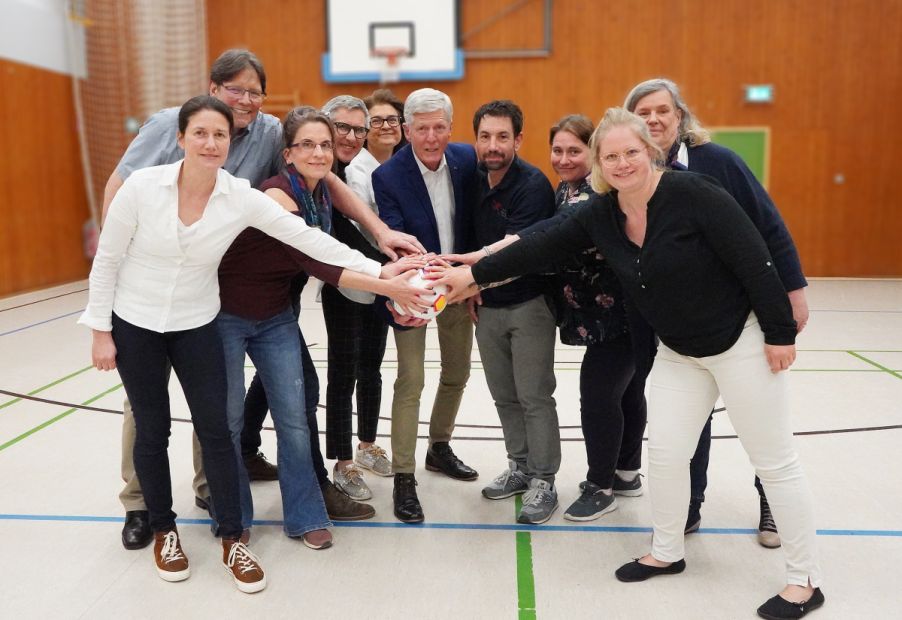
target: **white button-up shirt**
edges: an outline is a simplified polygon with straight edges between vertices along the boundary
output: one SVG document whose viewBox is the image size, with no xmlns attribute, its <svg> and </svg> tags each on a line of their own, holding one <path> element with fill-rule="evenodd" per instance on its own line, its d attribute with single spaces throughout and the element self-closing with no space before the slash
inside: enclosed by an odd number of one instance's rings
<svg viewBox="0 0 902 620">
<path fill-rule="evenodd" d="M 201 219 L 192 225 L 193 238 L 184 250 L 179 243 L 177 182 L 182 162 L 143 169 L 132 174 L 119 190 L 111 204 L 100 238 L 91 273 L 88 305 L 78 322 L 101 331 L 111 331 L 111 312 L 131 324 L 160 333 L 194 328 L 207 324 L 215 318 L 220 308 L 217 271 L 221 258 L 236 237 L 247 227 L 255 227 L 320 261 L 379 277 L 382 266 L 317 229 L 308 227 L 302 219 L 288 212 L 269 197 L 251 187 L 247 180 L 234 177 L 222 169 L 218 171 L 215 186 Z"/>
<path fill-rule="evenodd" d="M 441 251 L 443 253 L 453 253 L 455 249 L 454 238 L 454 230 L 455 198 L 449 169 L 444 154 L 437 170 L 433 171 L 424 165 L 414 153 L 414 157 L 422 175 L 435 215 Z"/>
</svg>

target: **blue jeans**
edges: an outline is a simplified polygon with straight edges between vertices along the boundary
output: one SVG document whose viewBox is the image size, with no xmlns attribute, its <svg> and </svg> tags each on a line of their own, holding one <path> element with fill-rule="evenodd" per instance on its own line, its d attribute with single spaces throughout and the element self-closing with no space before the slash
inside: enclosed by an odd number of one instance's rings
<svg viewBox="0 0 902 620">
<path fill-rule="evenodd" d="M 227 409 L 229 426 L 236 454 L 241 457 L 241 435 L 244 424 L 245 373 L 245 353 L 250 357 L 263 383 L 276 431 L 280 489 L 283 501 L 284 530 L 288 536 L 300 536 L 307 532 L 330 526 L 319 484 L 313 470 L 309 430 L 306 418 L 300 342 L 296 317 L 289 307 L 284 312 L 264 321 L 249 320 L 222 312 L 218 315 L 217 324 L 224 348 L 228 386 Z M 240 495 L 243 525 L 248 528 L 253 518 L 253 506 L 247 472 L 240 458 Z"/>
</svg>

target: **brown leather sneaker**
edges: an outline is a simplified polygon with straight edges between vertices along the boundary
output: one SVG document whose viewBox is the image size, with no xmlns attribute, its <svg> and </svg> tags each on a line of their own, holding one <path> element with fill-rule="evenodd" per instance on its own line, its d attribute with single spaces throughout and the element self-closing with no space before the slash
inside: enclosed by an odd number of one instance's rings
<svg viewBox="0 0 902 620">
<path fill-rule="evenodd" d="M 302 539 L 305 545 L 310 548 L 316 550 L 326 549 L 331 547 L 333 543 L 333 538 L 331 532 L 327 529 L 321 529 L 317 530 L 313 530 L 302 535 Z"/>
<path fill-rule="evenodd" d="M 247 470 L 250 481 L 273 481 L 278 480 L 278 470 L 277 466 L 268 461 L 264 454 L 260 450 L 256 454 L 242 458 Z"/>
<path fill-rule="evenodd" d="M 190 572 L 188 561 L 181 547 L 177 529 L 173 529 L 154 533 L 154 556 L 158 574 L 164 580 L 171 582 L 176 582 L 188 579 Z"/>
<path fill-rule="evenodd" d="M 244 543 L 237 539 L 222 538 L 223 554 L 223 563 L 226 570 L 231 574 L 236 585 L 241 592 L 248 593 L 253 593 L 261 591 L 266 587 L 266 577 L 259 560 L 247 547 Z"/>
</svg>

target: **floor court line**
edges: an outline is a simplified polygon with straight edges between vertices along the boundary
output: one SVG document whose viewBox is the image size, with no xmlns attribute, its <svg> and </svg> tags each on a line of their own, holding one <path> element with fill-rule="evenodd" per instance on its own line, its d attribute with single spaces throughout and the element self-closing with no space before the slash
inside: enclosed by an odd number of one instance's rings
<svg viewBox="0 0 902 620">
<path fill-rule="evenodd" d="M 897 378 L 902 379 L 902 374 L 901 374 L 865 357 L 859 353 L 854 350 L 850 350 L 846 352 L 852 356 L 871 365 L 884 372 L 888 373 L 893 376 Z"/>
<path fill-rule="evenodd" d="M 83 309 L 72 312 L 48 319 L 28 325 L 5 332 L 0 333 L 0 337 L 23 331 L 41 325 L 61 319 L 73 316 L 84 312 L 84 308 Z"/>
<path fill-rule="evenodd" d="M 332 527 L 341 528 L 391 529 L 407 529 L 411 530 L 426 529 L 442 530 L 559 533 L 653 533 L 650 526 L 549 525 L 500 524 L 466 523 L 431 523 L 409 524 L 398 522 L 359 521 L 355 522 L 335 522 Z M 0 521 L 113 523 L 120 524 L 124 521 L 122 516 L 82 515 L 10 514 L 0 514 Z M 844 537 L 859 537 L 902 538 L 902 530 L 858 529 L 817 529 L 817 536 Z M 702 527 L 696 533 L 703 535 L 738 535 L 745 536 L 757 534 L 757 528 L 722 528 Z M 181 525 L 211 525 L 211 520 L 207 518 L 178 518 L 177 523 Z M 253 525 L 259 527 L 283 527 L 282 520 L 254 520 Z"/>
</svg>

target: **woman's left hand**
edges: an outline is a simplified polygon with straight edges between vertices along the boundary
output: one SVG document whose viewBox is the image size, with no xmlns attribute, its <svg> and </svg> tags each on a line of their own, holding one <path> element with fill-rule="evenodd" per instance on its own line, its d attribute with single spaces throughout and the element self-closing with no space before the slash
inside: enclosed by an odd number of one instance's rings
<svg viewBox="0 0 902 620">
<path fill-rule="evenodd" d="M 117 351 L 111 333 L 107 331 L 93 330 L 92 337 L 92 362 L 95 368 L 99 370 L 114 370 L 116 367 L 116 355 Z"/>
<path fill-rule="evenodd" d="M 455 303 L 473 296 L 479 293 L 479 289 L 475 286 L 475 282 L 469 266 L 450 267 L 438 266 L 434 262 L 427 270 L 427 275 L 430 279 L 434 278 L 433 285 L 444 285 L 448 287 L 448 292 L 446 296 L 447 303 Z"/>
<path fill-rule="evenodd" d="M 773 345 L 765 344 L 765 353 L 767 361 L 772 373 L 777 373 L 789 369 L 795 360 L 796 354 L 796 350 L 795 345 Z"/>
<path fill-rule="evenodd" d="M 434 255 L 427 255 L 418 254 L 414 255 L 408 255 L 401 258 L 396 261 L 387 263 L 381 267 L 381 279 L 391 279 L 400 274 L 410 270 L 423 268 L 427 265 L 430 258 L 434 257 Z"/>
</svg>

